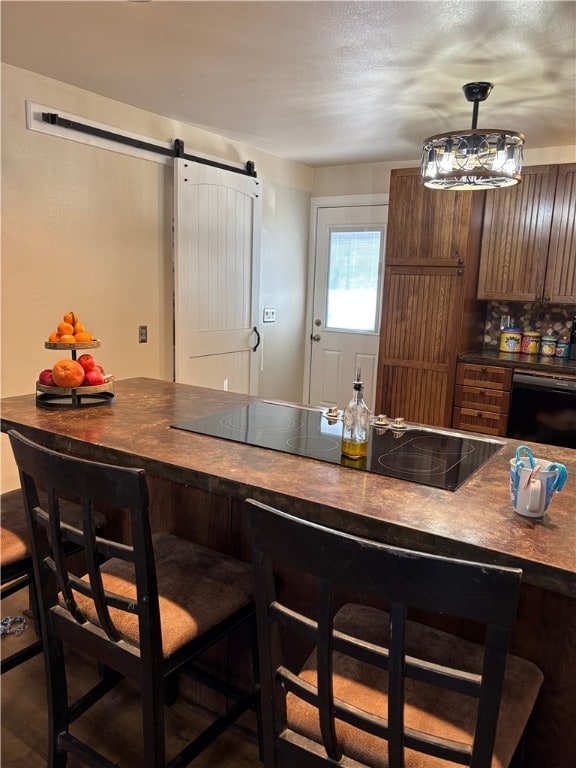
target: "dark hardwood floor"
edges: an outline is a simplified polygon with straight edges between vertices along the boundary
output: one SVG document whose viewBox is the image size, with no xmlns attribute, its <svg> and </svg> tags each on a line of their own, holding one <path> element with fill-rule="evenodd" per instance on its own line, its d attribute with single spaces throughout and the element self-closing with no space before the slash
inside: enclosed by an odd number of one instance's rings
<svg viewBox="0 0 576 768">
<path fill-rule="evenodd" d="M 47 726 L 43 661 L 40 655 L 1 676 L 1 768 L 46 768 Z M 125 768 L 140 768 L 142 762 L 139 750 L 141 745 L 139 710 L 137 706 L 138 692 L 131 685 L 123 683 L 74 725 L 83 736 L 92 739 L 110 760 Z M 207 750 L 191 764 L 193 768 L 261 768 L 255 739 L 238 729 L 226 732 Z M 166 709 L 167 735 L 167 752 L 168 758 L 177 751 L 182 739 L 198 731 L 206 720 L 205 715 L 186 702 L 179 700 L 174 706 Z M 70 660 L 74 666 L 73 693 L 86 688 L 95 677 L 97 671 L 79 655 L 71 655 Z M 34 636 L 30 623 L 20 637 L 9 635 L 1 637 L 1 655 L 8 655 L 18 644 L 27 644 Z M 22 604 L 24 597 L 23 592 L 2 602 L 2 617 L 21 615 L 26 606 Z M 69 756 L 66 768 L 81 768 L 84 764 Z"/>
</svg>

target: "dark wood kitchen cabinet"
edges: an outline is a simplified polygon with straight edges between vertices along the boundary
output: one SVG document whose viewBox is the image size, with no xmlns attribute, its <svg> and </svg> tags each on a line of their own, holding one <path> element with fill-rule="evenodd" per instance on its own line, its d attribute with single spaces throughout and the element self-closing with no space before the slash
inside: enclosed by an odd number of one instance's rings
<svg viewBox="0 0 576 768">
<path fill-rule="evenodd" d="M 376 395 L 376 411 L 392 417 L 404 417 L 407 421 L 447 427 L 451 425 L 457 354 L 480 344 L 485 308 L 475 301 L 484 192 L 449 192 L 427 189 L 421 186 L 419 169 L 392 170 Z"/>
<path fill-rule="evenodd" d="M 477 298 L 489 300 L 576 303 L 576 163 L 567 164 L 526 167 L 522 173 L 522 183 L 508 189 L 487 192 L 482 237 L 482 245 Z"/>
<path fill-rule="evenodd" d="M 443 195 L 441 191 L 427 189 L 422 186 L 420 172 L 414 169 L 398 169 L 392 171 L 387 230 L 386 266 L 416 265 L 427 266 L 462 266 L 470 254 L 468 224 L 474 211 L 478 208 L 471 194 L 456 193 Z"/>
<path fill-rule="evenodd" d="M 554 208 L 551 226 L 550 246 L 549 246 L 544 295 L 549 295 L 551 301 L 566 303 L 576 303 L 576 163 L 558 165 L 558 175 L 556 184 Z"/>
<path fill-rule="evenodd" d="M 504 367 L 459 363 L 457 369 L 453 422 L 454 429 L 468 430 L 496 436 L 506 436 L 511 393 L 513 369 Z"/>
</svg>

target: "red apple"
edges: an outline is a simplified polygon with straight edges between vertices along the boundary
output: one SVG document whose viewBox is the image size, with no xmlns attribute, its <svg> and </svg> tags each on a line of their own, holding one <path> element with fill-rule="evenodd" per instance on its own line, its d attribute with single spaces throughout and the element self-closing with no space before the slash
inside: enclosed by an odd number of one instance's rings
<svg viewBox="0 0 576 768">
<path fill-rule="evenodd" d="M 86 372 L 83 383 L 84 386 L 96 386 L 100 385 L 104 383 L 104 377 L 102 373 L 95 368 L 87 371 Z"/>
<path fill-rule="evenodd" d="M 45 369 L 39 373 L 38 379 L 39 383 L 45 386 L 52 386 L 50 387 L 56 386 L 53 379 L 52 374 L 52 369 Z"/>
<path fill-rule="evenodd" d="M 105 373 L 105 371 L 102 365 L 96 363 L 95 368 L 98 370 L 104 375 Z"/>
<path fill-rule="evenodd" d="M 96 362 L 91 354 L 83 354 L 78 358 L 78 362 L 86 372 L 93 370 L 96 366 Z"/>
</svg>

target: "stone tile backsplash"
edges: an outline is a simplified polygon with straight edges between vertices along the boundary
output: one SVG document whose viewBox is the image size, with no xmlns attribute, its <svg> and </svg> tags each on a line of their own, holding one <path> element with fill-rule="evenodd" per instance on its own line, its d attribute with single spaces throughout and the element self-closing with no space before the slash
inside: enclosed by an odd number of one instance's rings
<svg viewBox="0 0 576 768">
<path fill-rule="evenodd" d="M 486 317 L 483 347 L 488 348 L 498 348 L 500 339 L 500 320 L 502 315 L 509 315 L 512 319 L 512 325 L 523 330 L 536 330 L 544 334 L 551 330 L 559 338 L 565 337 L 569 338 L 573 320 L 576 315 L 576 305 L 545 305 L 533 303 L 509 302 L 494 302 L 488 302 Z"/>
</svg>

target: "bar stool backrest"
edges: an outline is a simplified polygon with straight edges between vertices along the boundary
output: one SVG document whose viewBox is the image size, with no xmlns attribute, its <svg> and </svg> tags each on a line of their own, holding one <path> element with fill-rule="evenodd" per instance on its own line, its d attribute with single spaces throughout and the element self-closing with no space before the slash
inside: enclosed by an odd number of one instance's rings
<svg viewBox="0 0 576 768">
<path fill-rule="evenodd" d="M 506 660 L 509 631 L 516 614 L 522 570 L 463 561 L 401 549 L 304 521 L 250 499 L 246 505 L 249 535 L 257 581 L 257 606 L 262 692 L 264 763 L 268 766 L 306 766 L 336 765 L 343 755 L 335 720 L 343 721 L 386 741 L 388 762 L 377 763 L 395 768 L 404 765 L 405 749 L 422 752 L 461 764 L 486 767 L 491 765 Z M 448 668 L 405 653 L 408 609 L 419 609 L 430 614 L 443 614 L 477 622 L 487 626 L 483 668 L 476 675 L 465 669 Z M 405 687 L 409 679 L 459 692 L 478 699 L 476 726 L 472 746 L 404 727 Z M 333 658 L 341 653 L 387 671 L 387 713 L 377 717 L 334 697 Z M 339 588 L 386 601 L 389 611 L 389 638 L 382 638 L 382 644 L 369 643 L 334 629 L 334 616 L 340 606 L 337 599 Z M 284 602 L 273 575 L 278 564 L 318 580 L 319 603 L 316 617 L 305 616 Z M 317 688 L 288 667 L 282 653 L 282 634 L 296 629 L 305 634 L 317 651 L 312 658 Z M 319 722 L 321 750 L 290 728 L 286 702 L 297 697 L 319 711 L 309 714 L 309 721 Z"/>
<path fill-rule="evenodd" d="M 144 470 L 109 466 L 96 462 L 88 462 L 40 447 L 20 435 L 9 433 L 17 464 L 27 509 L 32 557 L 36 570 L 36 584 L 40 586 L 39 602 L 41 630 L 44 637 L 46 624 L 52 627 L 45 637 L 50 637 L 57 626 L 57 634 L 74 642 L 80 650 L 85 644 L 98 648 L 100 657 L 114 659 L 113 667 L 117 669 L 130 664 L 130 656 L 162 659 L 160 620 L 154 558 L 148 512 L 148 490 Z M 134 571 L 138 598 L 133 600 L 105 591 L 100 566 L 111 557 L 127 562 Z M 119 510 L 128 510 L 132 541 L 129 545 L 116 542 L 98 535 L 94 520 L 99 506 L 107 506 Z M 69 570 L 65 552 L 71 542 L 78 545 L 84 553 L 88 578 L 80 578 Z M 122 640 L 118 626 L 123 614 L 138 617 L 140 644 L 131 646 Z M 77 526 L 63 522 L 60 513 L 60 498 L 75 497 L 81 509 L 81 523 Z M 82 596 L 87 597 L 94 608 L 90 616 L 79 606 Z M 46 509 L 39 504 L 38 487 L 44 488 L 47 500 Z"/>
</svg>

